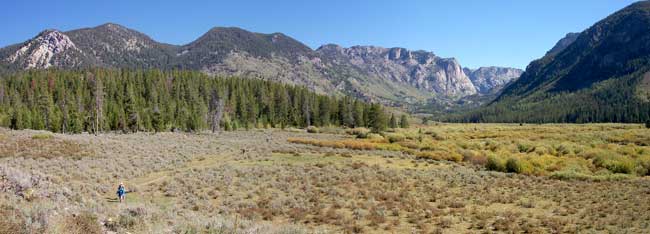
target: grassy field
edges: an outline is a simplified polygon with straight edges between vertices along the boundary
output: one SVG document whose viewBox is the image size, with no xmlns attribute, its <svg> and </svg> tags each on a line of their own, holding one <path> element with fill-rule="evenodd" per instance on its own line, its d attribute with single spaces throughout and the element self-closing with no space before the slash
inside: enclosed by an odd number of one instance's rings
<svg viewBox="0 0 650 234">
<path fill-rule="evenodd" d="M 218 134 L 152 133 L 88 135 L 65 135 L 36 131 L 13 131 L 0 128 L 0 218 L 0 233 L 375 233 L 643 233 L 650 229 L 650 181 L 647 177 L 650 146 L 650 131 L 639 125 L 604 124 L 580 125 L 433 124 L 375 134 L 363 129 L 315 129 L 259 130 L 228 132 Z M 126 203 L 118 203 L 114 197 L 118 182 L 123 182 L 130 191 Z"/>
<path fill-rule="evenodd" d="M 290 138 L 289 142 L 324 147 L 357 149 L 361 150 L 376 149 L 402 152 L 420 159 L 444 160 L 477 165 L 489 170 L 530 175 L 549 176 L 562 179 L 601 180 L 613 180 L 622 179 L 632 176 L 645 176 L 650 174 L 650 131 L 641 125 L 599 124 L 585 125 L 556 124 L 536 125 L 502 124 L 437 124 L 433 126 L 421 126 L 409 129 L 398 129 L 378 134 L 369 133 L 368 129 L 350 129 L 345 133 L 356 137 L 352 139 L 334 140 L 323 140 L 311 138 Z"/>
</svg>

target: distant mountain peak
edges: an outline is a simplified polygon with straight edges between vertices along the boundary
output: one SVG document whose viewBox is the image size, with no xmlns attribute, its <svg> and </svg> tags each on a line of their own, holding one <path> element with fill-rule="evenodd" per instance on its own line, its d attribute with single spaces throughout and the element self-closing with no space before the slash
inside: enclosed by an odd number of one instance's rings
<svg viewBox="0 0 650 234">
<path fill-rule="evenodd" d="M 489 67 L 481 67 L 474 69 L 464 68 L 465 73 L 467 74 L 479 93 L 485 94 L 493 92 L 496 90 L 498 90 L 519 77 L 520 77 L 523 72 L 521 69 L 505 67 L 487 66 Z"/>
<path fill-rule="evenodd" d="M 128 28 L 119 24 L 108 22 L 103 24 L 102 24 L 95 27 L 96 28 L 104 28 L 114 30 L 124 29 L 128 29 Z"/>
</svg>

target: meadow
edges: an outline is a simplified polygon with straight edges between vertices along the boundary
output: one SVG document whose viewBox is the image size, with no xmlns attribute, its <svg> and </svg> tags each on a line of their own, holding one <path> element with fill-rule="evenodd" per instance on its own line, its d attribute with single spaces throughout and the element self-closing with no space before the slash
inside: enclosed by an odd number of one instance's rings
<svg viewBox="0 0 650 234">
<path fill-rule="evenodd" d="M 417 159 L 434 160 L 444 160 L 480 166 L 488 170 L 530 175 L 547 176 L 563 179 L 598 180 L 615 180 L 633 176 L 645 176 L 650 174 L 650 131 L 641 125 L 603 124 L 591 124 L 587 125 L 565 124 L 522 125 L 518 124 L 442 124 L 438 123 L 431 126 L 418 126 L 407 129 L 394 129 L 376 134 L 365 128 L 349 129 L 345 132 L 354 138 L 333 141 L 307 138 L 290 138 L 289 142 L 325 147 L 365 150 L 375 149 L 401 152 L 413 156 Z"/>
<path fill-rule="evenodd" d="M 0 129 L 0 217 L 0 233 L 502 233 L 643 233 L 650 228 L 650 181 L 647 177 L 650 131 L 639 125 L 609 124 L 571 125 L 465 124 L 434 124 L 376 133 L 363 129 L 320 128 L 296 129 L 262 129 L 219 133 L 148 133 L 91 135 L 87 134 L 65 135 L 41 131 Z M 126 203 L 116 202 L 115 191 L 119 182 L 124 182 L 129 191 Z"/>
</svg>

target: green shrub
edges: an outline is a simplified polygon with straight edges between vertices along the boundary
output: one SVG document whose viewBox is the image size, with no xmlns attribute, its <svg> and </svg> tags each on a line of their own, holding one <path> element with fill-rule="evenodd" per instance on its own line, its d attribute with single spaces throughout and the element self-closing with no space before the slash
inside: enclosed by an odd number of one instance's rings
<svg viewBox="0 0 650 234">
<path fill-rule="evenodd" d="M 32 139 L 37 140 L 52 139 L 53 137 L 53 135 L 48 133 L 40 133 L 42 134 L 37 134 L 32 136 Z"/>
<path fill-rule="evenodd" d="M 519 143 L 517 146 L 520 153 L 529 153 L 535 151 L 536 147 L 528 144 Z"/>
<path fill-rule="evenodd" d="M 325 127 L 320 127 L 319 129 L 319 133 L 340 134 L 345 134 L 345 132 L 342 128 L 333 126 L 327 126 Z"/>
<path fill-rule="evenodd" d="M 505 160 L 501 159 L 497 156 L 493 155 L 489 155 L 487 158 L 486 168 L 489 170 L 495 171 L 506 172 L 506 164 Z"/>
<path fill-rule="evenodd" d="M 635 170 L 635 163 L 629 160 L 623 160 L 621 161 L 617 161 L 610 163 L 607 167 L 607 169 L 614 173 L 632 174 Z"/>
<path fill-rule="evenodd" d="M 454 152 L 434 151 L 422 151 L 424 152 L 419 152 L 415 153 L 417 159 L 422 159 L 441 160 L 445 160 L 450 161 L 459 162 L 463 160 L 463 156 L 459 154 Z"/>
<path fill-rule="evenodd" d="M 636 170 L 636 163 L 631 159 L 624 156 L 616 156 L 603 154 L 599 154 L 594 158 L 593 163 L 596 167 L 605 168 L 611 172 L 614 173 L 633 174 Z"/>
<path fill-rule="evenodd" d="M 373 142 L 385 142 L 385 138 L 382 135 L 374 133 L 370 133 L 365 137 L 368 139 L 372 141 Z"/>
<path fill-rule="evenodd" d="M 301 133 L 305 131 L 303 130 L 298 128 L 290 127 L 289 128 L 285 128 L 285 131 L 296 133 Z"/>
<path fill-rule="evenodd" d="M 530 164 L 526 161 L 522 159 L 515 158 L 513 157 L 514 158 L 509 158 L 506 162 L 506 171 L 512 173 L 525 174 L 529 174 L 532 170 L 532 168 Z"/>
<path fill-rule="evenodd" d="M 397 133 L 394 133 L 390 134 L 386 134 L 385 136 L 388 140 L 391 143 L 400 142 L 405 140 L 406 138 L 403 134 Z"/>
<path fill-rule="evenodd" d="M 318 133 L 320 132 L 319 128 L 318 128 L 314 126 L 308 126 L 306 129 L 308 133 Z"/>
<path fill-rule="evenodd" d="M 358 138 L 367 138 L 367 135 L 371 132 L 370 129 L 359 127 L 361 128 L 354 128 L 346 130 L 346 133 L 350 135 L 354 135 Z"/>
<path fill-rule="evenodd" d="M 650 156 L 642 156 L 636 159 L 636 174 L 640 176 L 645 176 L 650 175 Z"/>
<path fill-rule="evenodd" d="M 627 179 L 632 178 L 628 175 L 620 174 L 607 174 L 591 175 L 583 173 L 574 170 L 568 169 L 570 170 L 556 171 L 551 174 L 550 178 L 562 180 L 570 180 L 593 181 L 618 181 Z"/>
<path fill-rule="evenodd" d="M 512 173 L 519 173 L 521 169 L 520 167 L 519 160 L 518 160 L 514 158 L 509 158 L 506 162 L 506 171 Z"/>
<path fill-rule="evenodd" d="M 562 144 L 557 146 L 556 146 L 555 150 L 557 155 L 555 156 L 560 156 L 567 155 L 571 153 L 571 151 L 568 146 Z"/>
</svg>

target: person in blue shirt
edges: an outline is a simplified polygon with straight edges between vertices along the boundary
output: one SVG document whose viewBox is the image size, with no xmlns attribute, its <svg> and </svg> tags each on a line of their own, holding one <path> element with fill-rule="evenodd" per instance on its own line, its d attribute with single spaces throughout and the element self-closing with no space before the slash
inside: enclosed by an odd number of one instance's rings
<svg viewBox="0 0 650 234">
<path fill-rule="evenodd" d="M 121 182 L 118 187 L 117 192 L 117 193 L 120 203 L 124 201 L 125 199 L 126 190 L 124 184 Z"/>
</svg>

